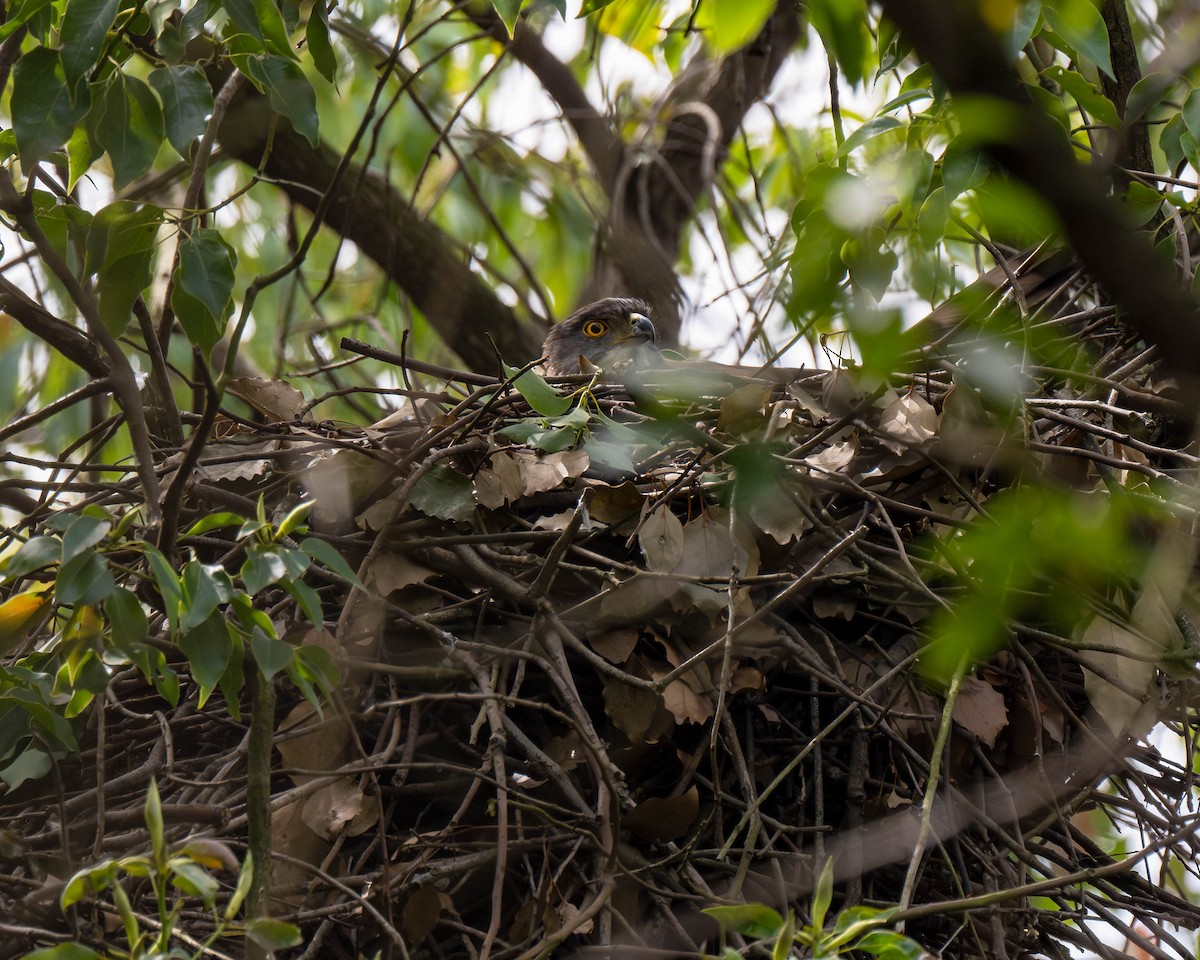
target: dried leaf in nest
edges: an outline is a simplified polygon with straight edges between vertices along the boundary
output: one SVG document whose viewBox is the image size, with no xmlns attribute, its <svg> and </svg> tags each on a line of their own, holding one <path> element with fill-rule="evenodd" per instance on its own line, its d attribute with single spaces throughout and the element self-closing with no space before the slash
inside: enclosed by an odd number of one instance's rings
<svg viewBox="0 0 1200 960">
<path fill-rule="evenodd" d="M 684 793 L 674 797 L 646 799 L 621 818 L 621 826 L 642 840 L 663 843 L 673 841 L 685 836 L 699 814 L 699 795 L 697 787 L 693 785 Z"/>
<path fill-rule="evenodd" d="M 1132 610 L 1129 626 L 1116 623 L 1096 614 L 1080 636 L 1079 659 L 1085 664 L 1084 683 L 1089 702 L 1114 735 L 1120 737 L 1142 737 L 1162 715 L 1157 693 L 1158 662 L 1166 654 L 1182 650 L 1186 642 L 1157 584 L 1150 581 Z M 1087 646 L 1098 646 L 1112 649 L 1088 650 Z"/>
<path fill-rule="evenodd" d="M 879 418 L 879 429 L 887 437 L 880 442 L 898 454 L 907 454 L 915 447 L 921 447 L 938 434 L 938 416 L 933 406 L 913 390 L 903 396 L 897 398 L 885 407 Z"/>
<path fill-rule="evenodd" d="M 665 572 L 673 570 L 682 559 L 684 547 L 683 525 L 665 503 L 651 512 L 642 523 L 638 536 L 638 540 L 648 569 L 654 571 Z"/>
<path fill-rule="evenodd" d="M 983 743 L 990 747 L 994 746 L 998 735 L 1008 723 L 1008 712 L 1004 696 L 993 685 L 975 677 L 964 677 L 953 707 L 952 715 L 954 722 L 976 736 Z"/>
<path fill-rule="evenodd" d="M 268 422 L 290 422 L 300 417 L 307 407 L 307 402 L 303 394 L 297 389 L 289 384 L 279 380 L 257 377 L 241 377 L 230 380 L 228 384 L 229 391 L 249 404 L 266 418 Z"/>
</svg>

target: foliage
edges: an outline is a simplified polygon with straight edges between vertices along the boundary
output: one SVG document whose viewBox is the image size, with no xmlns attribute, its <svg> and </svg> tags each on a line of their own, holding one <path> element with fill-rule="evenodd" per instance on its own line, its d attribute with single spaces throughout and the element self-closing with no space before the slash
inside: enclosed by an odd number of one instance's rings
<svg viewBox="0 0 1200 960">
<path fill-rule="evenodd" d="M 110 891 L 114 909 L 121 921 L 127 948 L 121 955 L 132 959 L 189 955 L 170 946 L 180 924 L 183 899 L 170 900 L 170 891 L 197 897 L 216 916 L 219 882 L 211 875 L 213 870 L 237 870 L 238 882 L 223 911 L 217 917 L 216 930 L 190 956 L 201 957 L 217 939 L 243 934 L 267 951 L 298 945 L 301 934 L 296 926 L 265 918 L 253 918 L 241 928 L 232 924 L 246 897 L 254 872 L 249 854 L 241 868 L 227 845 L 213 840 L 196 839 L 170 849 L 165 840 L 161 803 L 155 781 L 151 781 L 145 804 L 145 821 L 152 848 L 149 856 L 137 855 L 102 861 L 79 870 L 67 881 L 59 901 L 64 912 L 83 900 Z M 153 933 L 143 928 L 122 883 L 144 880 L 150 885 L 157 908 L 157 931 Z M 26 954 L 23 960 L 99 960 L 103 955 L 82 943 L 66 942 Z"/>
</svg>

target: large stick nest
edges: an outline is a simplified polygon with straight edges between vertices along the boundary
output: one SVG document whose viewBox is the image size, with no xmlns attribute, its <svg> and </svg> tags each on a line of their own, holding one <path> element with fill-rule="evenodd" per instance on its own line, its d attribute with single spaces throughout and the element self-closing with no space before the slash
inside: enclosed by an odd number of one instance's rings
<svg viewBox="0 0 1200 960">
<path fill-rule="evenodd" d="M 1197 844 L 1185 826 L 1190 769 L 1139 740 L 1160 719 L 1190 738 L 1189 696 L 1154 670 L 1151 655 L 1127 661 L 1114 650 L 1140 634 L 1136 613 L 1102 619 L 1109 648 L 1087 652 L 1036 611 L 1071 581 L 1034 581 L 1007 623 L 979 623 L 995 652 L 956 683 L 944 747 L 935 757 L 957 656 L 926 647 L 950 607 L 971 609 L 952 545 L 969 522 L 981 523 L 1012 487 L 1033 479 L 1082 503 L 1137 489 L 1191 523 L 1191 500 L 1174 475 L 1195 463 L 1173 436 L 1169 385 L 1155 381 L 1155 358 L 1081 277 L 1063 270 L 939 315 L 938 346 L 885 382 L 838 371 L 791 382 L 704 377 L 661 391 L 577 382 L 560 385 L 561 403 L 536 381 L 406 372 L 403 411 L 369 429 L 311 420 L 282 383 L 242 382 L 237 391 L 266 417 L 226 420 L 189 488 L 190 520 L 231 508 L 251 517 L 260 495 L 278 514 L 314 498 L 313 527 L 360 571 L 362 589 L 316 566 L 305 577 L 321 598 L 323 625 L 309 623 L 286 592 L 267 588 L 255 598 L 290 642 L 326 647 L 343 667 L 344 685 L 316 711 L 286 683 L 280 684 L 272 786 L 272 913 L 304 928 L 307 956 L 530 957 L 557 943 L 560 956 L 693 956 L 720 951 L 717 925 L 699 911 L 720 903 L 763 903 L 810 923 L 815 876 L 830 858 L 836 880 L 833 910 L 905 902 L 908 934 L 940 957 L 1068 956 L 1073 945 L 1107 956 L 1192 956 L 1177 931 L 1200 923 L 1178 880 L 1196 869 Z M 205 832 L 242 849 L 247 825 L 246 706 L 234 711 L 218 689 L 201 708 L 187 661 L 144 589 L 154 642 L 184 681 L 178 706 L 168 704 L 135 666 L 115 662 L 108 692 L 77 722 L 82 749 L 4 800 L 3 956 L 71 934 L 93 944 L 116 938 L 111 913 L 85 903 L 64 919 L 56 900 L 63 879 L 84 862 L 146 849 L 141 808 L 149 780 L 158 781 L 170 840 Z M 182 547 L 204 563 L 241 564 L 232 529 L 185 537 Z M 1124 859 L 1094 838 L 1105 817 L 1137 834 L 1159 860 Z M 210 914 L 189 900 L 179 928 L 198 942 L 213 928 Z M 130 885 L 134 906 L 152 915 L 148 888 Z M 51 498 L 19 535 L 41 533 Z M 1187 634 L 1187 613 L 1173 608 L 1164 618 Z M 956 335 L 948 318 L 984 334 Z"/>
</svg>

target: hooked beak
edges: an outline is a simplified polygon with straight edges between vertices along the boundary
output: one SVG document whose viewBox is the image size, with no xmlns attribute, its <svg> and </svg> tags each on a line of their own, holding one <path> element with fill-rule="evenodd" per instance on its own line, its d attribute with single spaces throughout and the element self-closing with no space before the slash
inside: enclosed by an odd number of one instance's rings
<svg viewBox="0 0 1200 960">
<path fill-rule="evenodd" d="M 638 338 L 643 339 L 651 343 L 655 343 L 657 339 L 656 329 L 651 321 L 643 315 L 638 313 L 631 313 L 629 318 L 630 322 L 630 338 Z"/>
</svg>

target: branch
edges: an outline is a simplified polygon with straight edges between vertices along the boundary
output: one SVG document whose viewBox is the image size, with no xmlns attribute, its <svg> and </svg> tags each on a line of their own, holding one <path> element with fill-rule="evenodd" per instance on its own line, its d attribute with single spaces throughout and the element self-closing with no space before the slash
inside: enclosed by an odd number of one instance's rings
<svg viewBox="0 0 1200 960">
<path fill-rule="evenodd" d="M 631 168 L 629 159 L 618 175 L 609 227 L 610 233 L 585 292 L 585 300 L 627 292 L 648 299 L 656 308 L 655 321 L 667 341 L 677 337 L 680 322 L 678 303 L 681 297 L 674 269 L 684 229 L 694 215 L 697 201 L 712 184 L 747 111 L 767 94 L 782 64 L 801 36 L 801 21 L 792 3 L 781 2 L 756 39 L 721 62 L 711 86 L 697 99 L 693 84 L 678 83 L 662 109 L 667 121 L 660 150 L 647 161 Z M 695 60 L 689 69 L 703 70 L 709 64 Z"/>
<path fill-rule="evenodd" d="M 111 367 L 109 361 L 97 347 L 96 341 L 74 326 L 52 315 L 6 278 L 0 276 L 0 309 L 11 316 L 31 333 L 78 366 L 95 379 L 104 379 L 110 375 Z"/>
<path fill-rule="evenodd" d="M 626 144 L 614 133 L 610 119 L 601 114 L 591 102 L 570 69 L 544 46 L 540 35 L 523 20 L 518 22 L 511 40 L 501 19 L 493 11 L 468 7 L 467 11 L 474 23 L 500 43 L 537 78 L 546 92 L 560 108 L 564 119 L 570 124 L 591 164 L 606 196 L 612 199 L 621 168 L 627 161 Z"/>
<path fill-rule="evenodd" d="M 500 301 L 484 280 L 469 268 L 447 236 L 435 225 L 423 218 L 386 178 L 352 164 L 334 183 L 341 157 L 324 142 L 314 149 L 271 109 L 267 99 L 250 88 L 243 88 L 217 133 L 224 151 L 265 174 L 298 205 L 314 212 L 328 190 L 324 223 L 350 240 L 379 265 L 424 314 L 449 347 L 473 370 L 482 372 L 496 370 L 496 349 L 508 362 L 521 362 L 540 353 L 541 332 L 521 323 L 511 309 Z"/>
</svg>

